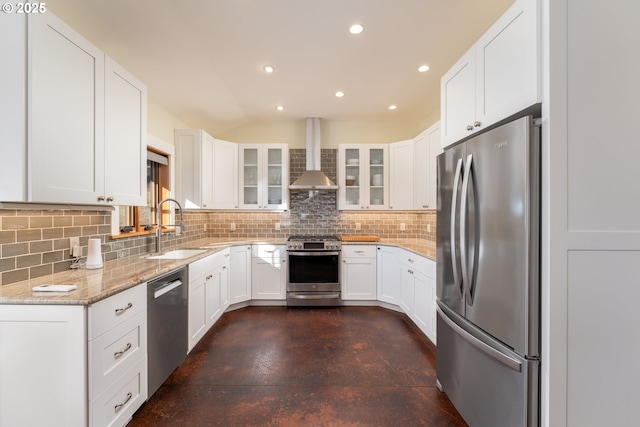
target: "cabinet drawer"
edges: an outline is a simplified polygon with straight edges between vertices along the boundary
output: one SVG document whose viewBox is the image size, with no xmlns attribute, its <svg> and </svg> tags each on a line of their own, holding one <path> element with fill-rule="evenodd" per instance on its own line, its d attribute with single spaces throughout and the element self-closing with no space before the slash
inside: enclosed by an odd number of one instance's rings
<svg viewBox="0 0 640 427">
<path fill-rule="evenodd" d="M 429 259 L 409 251 L 403 250 L 399 258 L 400 262 L 405 265 L 410 267 L 415 270 L 427 276 L 428 277 L 435 278 L 435 262 Z"/>
<path fill-rule="evenodd" d="M 146 283 L 144 283 L 117 294 L 90 306 L 89 309 L 89 318 L 88 339 L 91 340 L 96 338 L 105 332 L 122 323 L 128 320 L 146 309 Z"/>
<path fill-rule="evenodd" d="M 281 245 L 252 245 L 252 256 L 262 258 L 269 259 L 281 257 L 285 257 L 286 253 L 285 246 Z"/>
<path fill-rule="evenodd" d="M 147 319 L 145 310 L 132 318 L 103 334 L 99 337 L 89 342 L 89 400 L 99 395 L 112 383 L 132 367 L 142 358 L 146 359 L 147 349 Z"/>
<path fill-rule="evenodd" d="M 376 258 L 376 245 L 342 245 L 342 258 L 347 257 Z"/>
<path fill-rule="evenodd" d="M 143 358 L 124 374 L 120 377 L 107 389 L 99 396 L 90 403 L 91 412 L 90 416 L 91 426 L 97 427 L 108 426 L 124 426 L 139 407 L 146 401 L 147 397 L 148 378 L 147 375 L 147 359 Z"/>
<path fill-rule="evenodd" d="M 201 277 L 213 270 L 215 266 L 216 254 L 213 254 L 198 260 L 189 264 L 188 268 L 189 278 L 190 281 Z"/>
</svg>

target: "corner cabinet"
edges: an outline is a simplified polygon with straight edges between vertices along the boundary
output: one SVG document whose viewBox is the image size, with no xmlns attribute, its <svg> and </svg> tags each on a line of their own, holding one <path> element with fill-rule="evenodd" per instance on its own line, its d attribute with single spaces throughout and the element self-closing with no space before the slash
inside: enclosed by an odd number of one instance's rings
<svg viewBox="0 0 640 427">
<path fill-rule="evenodd" d="M 185 209 L 213 208 L 214 204 L 213 180 L 214 138 L 200 129 L 175 129 L 174 134 L 175 156 L 175 175 L 176 195 L 177 199 Z"/>
<path fill-rule="evenodd" d="M 338 203 L 338 210 L 384 210 L 389 209 L 389 163 L 388 144 L 341 144 L 338 148 Z"/>
<path fill-rule="evenodd" d="M 541 102 L 541 52 L 540 9 L 539 0 L 518 0 L 505 13 L 458 61 L 441 79 L 442 148 L 446 147 L 470 135 L 535 104 Z"/>
<path fill-rule="evenodd" d="M 28 90 L 29 101 L 28 132 L 28 149 L 30 156 L 27 168 L 28 186 L 23 201 L 104 204 L 142 205 L 146 203 L 146 177 L 147 87 L 117 64 L 65 23 L 48 11 L 41 15 L 30 15 L 28 21 L 30 35 L 28 67 L 29 71 Z"/>
<path fill-rule="evenodd" d="M 281 210 L 288 209 L 289 201 L 289 161 L 288 144 L 239 144 L 239 161 L 240 165 L 239 178 L 239 191 L 240 208 L 245 209 Z"/>
</svg>

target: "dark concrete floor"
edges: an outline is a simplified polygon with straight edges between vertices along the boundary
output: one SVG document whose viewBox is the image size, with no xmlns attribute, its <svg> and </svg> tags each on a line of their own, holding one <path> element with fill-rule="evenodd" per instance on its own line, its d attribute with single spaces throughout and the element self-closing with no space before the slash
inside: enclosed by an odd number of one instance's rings
<svg viewBox="0 0 640 427">
<path fill-rule="evenodd" d="M 221 318 L 153 397 L 135 414 L 129 426 L 455 426 L 467 426 L 449 400 L 435 385 L 435 346 L 413 326 L 404 314 L 376 307 L 311 308 L 249 307 L 224 314 Z"/>
</svg>

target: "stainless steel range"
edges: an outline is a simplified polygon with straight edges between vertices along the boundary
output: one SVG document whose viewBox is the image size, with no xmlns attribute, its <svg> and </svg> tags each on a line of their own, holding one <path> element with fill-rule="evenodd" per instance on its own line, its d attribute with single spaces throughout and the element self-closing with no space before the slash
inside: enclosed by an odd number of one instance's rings
<svg viewBox="0 0 640 427">
<path fill-rule="evenodd" d="M 341 305 L 340 263 L 341 251 L 341 242 L 338 236 L 290 236 L 287 242 L 288 261 L 287 278 L 287 306 L 334 306 Z"/>
</svg>

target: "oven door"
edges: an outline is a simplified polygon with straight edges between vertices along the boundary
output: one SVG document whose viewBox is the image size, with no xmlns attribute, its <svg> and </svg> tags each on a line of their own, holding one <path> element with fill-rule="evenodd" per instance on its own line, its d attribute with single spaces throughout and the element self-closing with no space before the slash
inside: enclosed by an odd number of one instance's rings
<svg viewBox="0 0 640 427">
<path fill-rule="evenodd" d="M 333 292 L 340 291 L 340 251 L 288 251 L 288 258 L 287 283 L 287 291 L 300 292 Z"/>
</svg>

